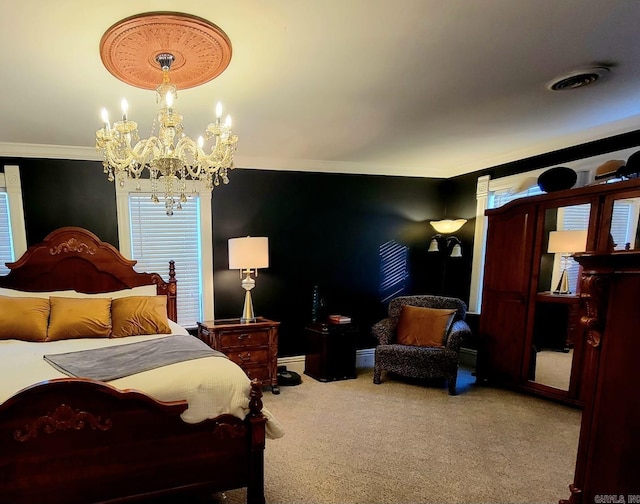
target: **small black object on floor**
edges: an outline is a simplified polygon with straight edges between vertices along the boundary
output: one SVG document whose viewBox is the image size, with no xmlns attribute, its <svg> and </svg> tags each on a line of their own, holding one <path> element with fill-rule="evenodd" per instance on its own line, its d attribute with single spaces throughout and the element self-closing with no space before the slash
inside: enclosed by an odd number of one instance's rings
<svg viewBox="0 0 640 504">
<path fill-rule="evenodd" d="M 299 385 L 302 381 L 301 376 L 297 373 L 293 371 L 288 371 L 285 366 L 278 366 L 277 371 L 277 375 L 278 385 L 283 386 L 292 386 Z"/>
</svg>

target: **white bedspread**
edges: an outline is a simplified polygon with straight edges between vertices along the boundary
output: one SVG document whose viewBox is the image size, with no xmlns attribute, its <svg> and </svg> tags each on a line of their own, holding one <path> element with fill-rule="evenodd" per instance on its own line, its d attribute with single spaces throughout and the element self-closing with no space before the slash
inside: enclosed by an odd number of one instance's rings
<svg viewBox="0 0 640 504">
<path fill-rule="evenodd" d="M 241 368 L 228 359 L 217 357 L 208 357 L 169 365 L 115 380 L 108 383 L 119 389 L 136 389 L 160 401 L 187 400 L 188 406 L 181 418 L 188 423 L 195 423 L 224 414 L 230 414 L 243 420 L 248 412 L 250 381 Z M 147 335 L 122 338 L 105 338 L 75 339 L 47 342 L 27 342 L 15 340 L 0 340 L 0 404 L 26 387 L 45 380 L 68 377 L 56 369 L 43 359 L 43 355 L 84 350 L 171 336 L 165 335 Z M 267 419 L 266 432 L 268 437 L 274 439 L 282 436 L 284 432 L 280 423 L 263 407 L 263 412 Z M 174 334 L 187 334 L 185 329 L 170 321 L 170 325 Z"/>
</svg>

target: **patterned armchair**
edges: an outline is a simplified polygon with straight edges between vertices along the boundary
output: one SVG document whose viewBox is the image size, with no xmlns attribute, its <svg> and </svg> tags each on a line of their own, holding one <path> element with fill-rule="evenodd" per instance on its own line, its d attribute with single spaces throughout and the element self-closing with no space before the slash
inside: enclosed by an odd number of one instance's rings
<svg viewBox="0 0 640 504">
<path fill-rule="evenodd" d="M 467 308 L 465 303 L 461 299 L 447 297 L 426 295 L 399 296 L 391 300 L 388 307 L 388 317 L 372 326 L 372 334 L 380 344 L 375 348 L 374 383 L 380 384 L 382 370 L 394 372 L 400 375 L 413 378 L 445 378 L 448 383 L 448 388 L 451 395 L 456 395 L 456 384 L 459 360 L 459 352 L 463 337 L 471 332 L 465 320 Z M 396 340 L 396 331 L 403 305 L 442 309 L 452 309 L 456 310 L 450 329 L 444 338 L 442 347 L 432 347 L 398 344 Z"/>
</svg>

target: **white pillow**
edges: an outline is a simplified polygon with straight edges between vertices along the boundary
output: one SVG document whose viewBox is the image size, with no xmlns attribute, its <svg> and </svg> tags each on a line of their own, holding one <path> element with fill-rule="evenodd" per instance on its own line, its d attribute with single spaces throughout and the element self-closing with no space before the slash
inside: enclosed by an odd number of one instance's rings
<svg viewBox="0 0 640 504">
<path fill-rule="evenodd" d="M 34 298 L 47 299 L 52 296 L 57 297 L 72 297 L 75 291 L 71 290 L 63 291 L 37 292 L 22 291 L 13 289 L 4 288 L 0 287 L 0 295 L 10 297 L 29 297 Z"/>
<path fill-rule="evenodd" d="M 151 284 L 118 291 L 101 293 L 89 294 L 82 293 L 75 291 L 71 291 L 71 295 L 65 297 L 80 298 L 107 298 L 116 299 L 134 296 L 157 296 L 157 288 L 155 284 Z"/>
<path fill-rule="evenodd" d="M 177 324 L 177 323 L 170 319 L 167 320 L 167 321 L 170 328 L 171 328 L 172 332 L 173 335 L 177 334 L 181 334 L 188 335 L 189 333 L 185 328 Z"/>
</svg>

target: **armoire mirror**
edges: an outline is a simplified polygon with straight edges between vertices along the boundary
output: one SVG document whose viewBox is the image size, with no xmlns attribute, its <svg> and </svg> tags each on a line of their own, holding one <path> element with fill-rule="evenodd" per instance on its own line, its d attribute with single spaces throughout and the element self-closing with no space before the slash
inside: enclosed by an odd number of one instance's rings
<svg viewBox="0 0 640 504">
<path fill-rule="evenodd" d="M 632 250 L 640 248 L 640 231 L 638 227 L 640 210 L 640 196 L 631 196 L 615 199 L 613 203 L 610 232 L 612 245 L 613 250 Z"/>
<path fill-rule="evenodd" d="M 576 334 L 579 330 L 579 265 L 570 257 L 573 253 L 585 251 L 591 211 L 591 203 L 584 203 L 568 206 L 548 208 L 544 211 L 544 220 L 540 259 L 537 295 L 535 301 L 534 320 L 530 351 L 528 379 L 532 382 L 563 391 L 569 391 L 572 386 L 572 369 L 579 369 L 580 358 Z"/>
</svg>

